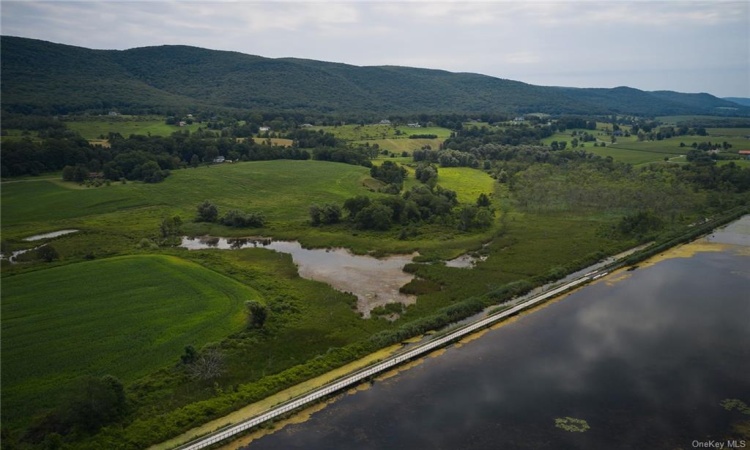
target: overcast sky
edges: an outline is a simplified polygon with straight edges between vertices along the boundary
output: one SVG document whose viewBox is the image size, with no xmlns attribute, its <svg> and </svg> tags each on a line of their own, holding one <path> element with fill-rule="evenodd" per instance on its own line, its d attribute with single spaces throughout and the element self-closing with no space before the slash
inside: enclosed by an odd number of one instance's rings
<svg viewBox="0 0 750 450">
<path fill-rule="evenodd" d="M 738 1 L 504 1 L 458 2 L 440 1 L 341 1 L 141 1 L 15 1 L 1 0 L 2 33 L 97 49 L 119 49 L 168 44 L 180 44 L 273 57 L 295 57 L 362 65 L 398 65 L 480 73 L 540 85 L 587 87 L 629 86 L 645 90 L 673 90 L 683 92 L 706 92 L 722 97 L 729 96 L 750 97 L 750 1 Z"/>
</svg>

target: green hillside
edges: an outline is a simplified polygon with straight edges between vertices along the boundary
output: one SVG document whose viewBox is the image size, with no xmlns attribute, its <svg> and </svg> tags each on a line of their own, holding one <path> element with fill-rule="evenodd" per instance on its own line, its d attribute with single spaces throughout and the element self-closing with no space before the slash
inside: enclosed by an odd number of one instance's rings
<svg viewBox="0 0 750 450">
<path fill-rule="evenodd" d="M 210 109 L 248 109 L 260 111 L 290 111 L 321 114 L 387 115 L 429 113 L 563 113 L 661 115 L 690 114 L 750 115 L 750 108 L 705 94 L 685 94 L 664 91 L 651 93 L 624 87 L 609 89 L 578 89 L 538 86 L 483 75 L 391 66 L 366 67 L 291 58 L 272 59 L 233 52 L 210 50 L 185 46 L 157 46 L 118 51 L 94 50 L 23 38 L 2 36 L 2 94 L 4 111 L 42 114 L 87 111 L 106 112 L 111 109 L 134 113 Z"/>
</svg>

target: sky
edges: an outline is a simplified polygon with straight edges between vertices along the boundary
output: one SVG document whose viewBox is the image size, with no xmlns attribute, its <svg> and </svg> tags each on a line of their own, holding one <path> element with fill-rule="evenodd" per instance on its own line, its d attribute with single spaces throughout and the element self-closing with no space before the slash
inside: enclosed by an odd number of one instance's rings
<svg viewBox="0 0 750 450">
<path fill-rule="evenodd" d="M 18 1 L 0 0 L 0 32 L 4 35 L 19 36 L 96 49 L 118 49 L 173 44 L 234 51 L 267 57 L 295 57 L 359 65 L 395 65 L 478 73 L 545 86 L 604 87 L 628 86 L 644 90 L 669 90 L 692 93 L 705 92 L 721 97 L 750 97 L 750 1 L 656 1 L 580 0 L 534 1 L 489 0 L 472 2 L 444 1 L 246 1 L 180 0 Z"/>
</svg>

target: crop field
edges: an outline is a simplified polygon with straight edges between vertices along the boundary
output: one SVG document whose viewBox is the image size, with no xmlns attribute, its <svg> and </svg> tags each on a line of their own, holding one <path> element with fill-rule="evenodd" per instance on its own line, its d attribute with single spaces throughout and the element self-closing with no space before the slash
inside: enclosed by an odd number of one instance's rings
<svg viewBox="0 0 750 450">
<path fill-rule="evenodd" d="M 99 376 L 110 373 L 126 381 L 131 381 L 171 362 L 176 363 L 185 346 L 219 340 L 243 327 L 244 321 L 244 301 L 260 298 L 254 290 L 232 279 L 180 258 L 161 255 L 139 255 L 78 263 L 20 274 L 3 279 L 2 325 L 3 333 L 2 399 L 5 412 L 13 411 L 21 416 L 38 408 L 53 405 L 75 378 L 84 375 Z"/>
<path fill-rule="evenodd" d="M 111 119 L 107 117 L 99 117 L 86 120 L 67 121 L 66 126 L 70 129 L 77 132 L 87 139 L 92 140 L 98 139 L 102 136 L 106 137 L 110 132 L 115 133 L 120 133 L 123 137 L 127 137 L 133 134 L 143 135 L 164 136 L 168 136 L 175 132 L 187 130 L 191 132 L 198 130 L 201 126 L 205 128 L 205 124 L 195 123 L 181 127 L 174 125 L 167 125 L 163 118 L 144 119 L 142 118 L 130 120 L 126 118 Z"/>
</svg>

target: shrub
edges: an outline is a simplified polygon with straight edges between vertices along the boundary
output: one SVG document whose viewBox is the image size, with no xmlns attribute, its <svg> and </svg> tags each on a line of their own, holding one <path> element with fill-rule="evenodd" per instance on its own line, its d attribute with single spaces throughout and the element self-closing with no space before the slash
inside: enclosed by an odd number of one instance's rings
<svg viewBox="0 0 750 450">
<path fill-rule="evenodd" d="M 37 249 L 37 256 L 41 259 L 46 262 L 51 262 L 55 260 L 59 259 L 59 254 L 55 248 L 48 244 Z"/>
<path fill-rule="evenodd" d="M 342 214 L 341 206 L 340 208 L 337 204 L 328 203 L 321 206 L 315 205 L 311 205 L 309 211 L 311 224 L 315 226 L 322 224 L 334 224 L 340 222 Z"/>
<path fill-rule="evenodd" d="M 220 223 L 227 226 L 239 228 L 244 227 L 263 227 L 265 224 L 265 218 L 262 213 L 252 212 L 246 214 L 238 210 L 230 210 L 220 219 Z"/>
<path fill-rule="evenodd" d="M 216 205 L 206 199 L 204 202 L 198 205 L 197 209 L 197 213 L 196 222 L 216 222 L 218 215 L 218 209 Z"/>
<path fill-rule="evenodd" d="M 440 284 L 430 280 L 416 278 L 411 281 L 399 289 L 399 292 L 409 295 L 421 295 L 442 290 Z"/>
</svg>

